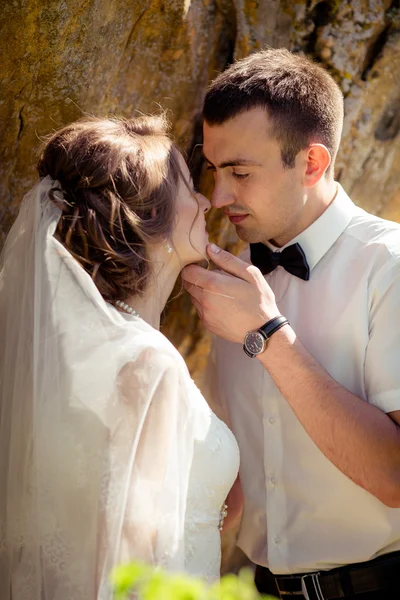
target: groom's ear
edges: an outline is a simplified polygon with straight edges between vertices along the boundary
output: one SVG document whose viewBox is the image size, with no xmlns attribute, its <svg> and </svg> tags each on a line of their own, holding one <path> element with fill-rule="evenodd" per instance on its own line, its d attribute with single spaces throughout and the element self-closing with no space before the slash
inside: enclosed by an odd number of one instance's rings
<svg viewBox="0 0 400 600">
<path fill-rule="evenodd" d="M 305 187 L 312 187 L 316 185 L 325 174 L 331 162 L 331 156 L 329 151 L 325 145 L 317 143 L 313 144 L 310 144 L 305 151 L 306 153 L 305 169 L 303 179 L 303 183 Z"/>
</svg>

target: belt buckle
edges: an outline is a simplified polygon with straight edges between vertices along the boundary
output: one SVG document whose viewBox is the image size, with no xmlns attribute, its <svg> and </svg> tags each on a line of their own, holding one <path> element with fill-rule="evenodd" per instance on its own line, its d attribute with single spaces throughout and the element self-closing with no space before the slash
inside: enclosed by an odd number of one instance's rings
<svg viewBox="0 0 400 600">
<path fill-rule="evenodd" d="M 301 577 L 301 583 L 302 591 L 303 595 L 306 600 L 326 600 L 323 594 L 320 585 L 319 580 L 320 572 L 308 574 Z"/>
<path fill-rule="evenodd" d="M 279 592 L 281 599 L 285 596 L 291 597 L 296 596 L 303 596 L 303 592 L 301 591 L 291 591 L 281 590 L 280 586 L 279 585 L 279 581 L 285 581 L 283 580 L 293 581 L 293 576 L 288 575 L 290 576 L 280 576 L 279 578 L 275 578 L 275 582 Z"/>
<path fill-rule="evenodd" d="M 290 576 L 287 577 L 281 577 L 279 578 L 280 579 L 275 578 L 276 587 L 278 588 L 279 595 L 282 599 L 284 595 L 285 596 L 302 596 L 304 592 L 287 592 L 286 590 L 282 590 L 279 586 L 279 579 L 281 581 L 285 579 L 291 580 L 294 578 Z"/>
</svg>

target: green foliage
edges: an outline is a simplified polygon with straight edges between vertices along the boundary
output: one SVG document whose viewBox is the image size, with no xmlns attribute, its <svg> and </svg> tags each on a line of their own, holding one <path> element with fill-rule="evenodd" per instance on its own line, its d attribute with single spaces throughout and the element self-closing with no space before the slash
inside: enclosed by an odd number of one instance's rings
<svg viewBox="0 0 400 600">
<path fill-rule="evenodd" d="M 153 568 L 141 563 L 134 563 L 117 567 L 111 575 L 111 582 L 114 588 L 115 600 L 128 600 L 132 592 L 142 600 L 268 600 L 269 596 L 260 595 L 257 591 L 253 581 L 253 573 L 248 569 L 242 569 L 238 575 L 229 574 L 222 577 L 220 581 L 208 587 L 202 580 L 181 574 L 172 574 L 157 568 Z"/>
</svg>

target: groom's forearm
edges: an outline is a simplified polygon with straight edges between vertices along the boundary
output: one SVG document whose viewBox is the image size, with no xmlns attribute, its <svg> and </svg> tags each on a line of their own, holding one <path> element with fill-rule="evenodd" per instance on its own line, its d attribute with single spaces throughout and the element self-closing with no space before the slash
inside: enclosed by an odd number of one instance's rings
<svg viewBox="0 0 400 600">
<path fill-rule="evenodd" d="M 301 423 L 314 442 L 328 459 L 348 477 L 390 507 L 400 507 L 400 428 L 398 424 L 400 420 L 400 410 L 392 414 L 392 418 L 374 406 L 362 400 L 338 384 L 307 351 L 298 339 L 290 326 L 285 326 L 271 337 L 265 351 L 257 357 L 269 373 Z"/>
</svg>

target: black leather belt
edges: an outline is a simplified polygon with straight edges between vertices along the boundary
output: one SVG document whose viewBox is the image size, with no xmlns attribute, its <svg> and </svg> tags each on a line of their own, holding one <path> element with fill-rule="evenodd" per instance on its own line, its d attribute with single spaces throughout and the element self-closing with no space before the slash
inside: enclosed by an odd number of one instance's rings
<svg viewBox="0 0 400 600">
<path fill-rule="evenodd" d="M 367 562 L 349 565 L 328 571 L 293 575 L 282 575 L 274 576 L 269 570 L 262 567 L 257 567 L 256 580 L 261 584 L 263 578 L 273 579 L 283 600 L 289 598 L 303 597 L 307 600 L 334 600 L 381 590 L 397 590 L 400 599 L 400 552 L 394 552 Z"/>
</svg>

